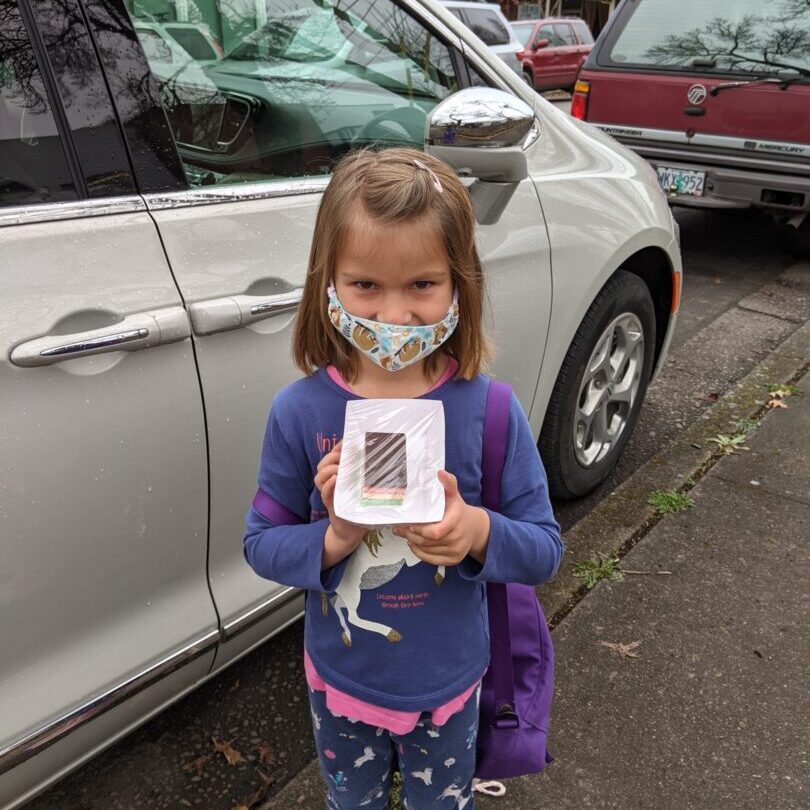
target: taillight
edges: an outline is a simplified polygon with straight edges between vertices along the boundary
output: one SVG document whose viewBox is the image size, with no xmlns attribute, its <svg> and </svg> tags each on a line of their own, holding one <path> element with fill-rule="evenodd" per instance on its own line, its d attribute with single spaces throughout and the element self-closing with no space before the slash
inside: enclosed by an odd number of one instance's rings
<svg viewBox="0 0 810 810">
<path fill-rule="evenodd" d="M 525 52 L 524 50 L 520 50 L 516 52 L 516 56 L 518 60 L 518 61 L 522 62 L 524 60 L 525 56 Z"/>
<path fill-rule="evenodd" d="M 587 116 L 588 104 L 590 89 L 590 83 L 586 81 L 578 80 L 575 83 L 570 112 L 571 116 L 581 120 L 586 120 Z"/>
</svg>

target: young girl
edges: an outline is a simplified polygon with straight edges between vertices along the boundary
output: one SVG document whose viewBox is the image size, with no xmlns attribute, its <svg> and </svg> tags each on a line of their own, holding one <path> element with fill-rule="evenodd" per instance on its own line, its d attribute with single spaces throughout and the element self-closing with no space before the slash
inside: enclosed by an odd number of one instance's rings
<svg viewBox="0 0 810 810">
<path fill-rule="evenodd" d="M 337 165 L 320 206 L 293 346 L 296 362 L 307 376 L 281 390 L 274 399 L 264 439 L 258 489 L 247 517 L 243 552 L 258 575 L 307 590 L 304 659 L 316 745 L 331 810 L 386 807 L 394 766 L 401 770 L 403 803 L 410 810 L 472 807 L 472 782 L 475 766 L 479 684 L 490 660 L 485 582 L 540 583 L 554 575 L 562 555 L 560 533 L 549 503 L 545 474 L 525 414 L 513 395 L 499 514 L 481 508 L 482 440 L 488 379 L 479 373 L 489 349 L 482 333 L 484 278 L 474 239 L 474 217 L 468 192 L 447 165 L 414 149 L 349 154 Z M 346 403 L 359 398 L 430 398 L 444 403 L 447 470 L 437 473 L 445 493 L 445 512 L 440 522 L 371 530 L 336 517 L 333 506 Z"/>
</svg>

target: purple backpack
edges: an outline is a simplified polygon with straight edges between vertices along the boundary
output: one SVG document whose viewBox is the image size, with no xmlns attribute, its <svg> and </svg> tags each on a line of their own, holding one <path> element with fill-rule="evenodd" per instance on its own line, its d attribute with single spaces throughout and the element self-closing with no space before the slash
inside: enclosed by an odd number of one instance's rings
<svg viewBox="0 0 810 810">
<path fill-rule="evenodd" d="M 533 587 L 528 585 L 487 583 L 487 593 L 491 654 L 490 665 L 483 679 L 479 710 L 476 775 L 480 779 L 500 779 L 541 772 L 552 759 L 546 749 L 548 725 L 553 694 L 553 648 L 549 629 Z M 492 380 L 487 394 L 482 461 L 482 504 L 493 511 L 500 511 L 501 481 L 506 453 L 511 395 L 511 386 Z"/>
</svg>

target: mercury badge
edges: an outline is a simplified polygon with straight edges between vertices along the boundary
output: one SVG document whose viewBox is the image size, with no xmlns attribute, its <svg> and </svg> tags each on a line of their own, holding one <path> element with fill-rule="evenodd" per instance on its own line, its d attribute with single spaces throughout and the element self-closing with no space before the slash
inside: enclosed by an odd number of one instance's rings
<svg viewBox="0 0 810 810">
<path fill-rule="evenodd" d="M 690 103 L 694 105 L 700 105 L 706 100 L 707 94 L 707 90 L 705 86 L 701 84 L 695 84 L 690 86 L 687 92 L 687 98 Z"/>
</svg>

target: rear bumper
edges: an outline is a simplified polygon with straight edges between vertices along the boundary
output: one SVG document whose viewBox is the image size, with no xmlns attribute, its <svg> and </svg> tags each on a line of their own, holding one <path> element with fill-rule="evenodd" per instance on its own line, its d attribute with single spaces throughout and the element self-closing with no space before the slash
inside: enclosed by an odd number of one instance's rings
<svg viewBox="0 0 810 810">
<path fill-rule="evenodd" d="M 675 194 L 667 194 L 671 204 L 695 207 L 734 209 L 757 208 L 777 210 L 789 213 L 810 212 L 810 179 L 793 175 L 762 173 L 709 165 L 696 162 L 676 162 L 648 157 L 649 162 L 656 168 L 660 166 L 688 169 L 707 172 L 703 195 L 699 197 Z"/>
<path fill-rule="evenodd" d="M 735 155 L 726 150 L 722 153 L 698 150 L 629 138 L 617 137 L 619 141 L 643 157 L 655 167 L 670 167 L 706 172 L 704 195 L 697 197 L 668 193 L 670 204 L 694 207 L 734 209 L 759 208 L 790 215 L 810 211 L 810 165 L 805 162 L 794 164 L 784 158 L 769 160 L 761 156 Z M 603 129 L 616 136 L 610 127 L 602 125 Z"/>
</svg>

